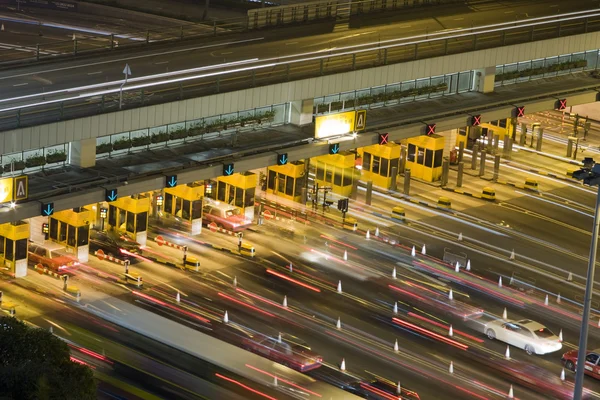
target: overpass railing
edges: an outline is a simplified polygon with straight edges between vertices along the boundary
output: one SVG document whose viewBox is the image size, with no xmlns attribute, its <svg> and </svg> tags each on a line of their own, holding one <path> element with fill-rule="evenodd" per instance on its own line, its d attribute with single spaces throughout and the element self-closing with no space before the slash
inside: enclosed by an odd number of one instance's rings
<svg viewBox="0 0 600 400">
<path fill-rule="evenodd" d="M 485 26 L 434 33 L 355 46 L 335 48 L 328 52 L 298 54 L 260 60 L 250 59 L 142 77 L 130 78 L 125 85 L 123 80 L 7 99 L 0 99 L 0 130 L 5 130 L 126 109 L 249 88 L 270 84 L 327 75 L 427 58 L 586 33 L 600 31 L 600 10 L 594 10 Z"/>
</svg>

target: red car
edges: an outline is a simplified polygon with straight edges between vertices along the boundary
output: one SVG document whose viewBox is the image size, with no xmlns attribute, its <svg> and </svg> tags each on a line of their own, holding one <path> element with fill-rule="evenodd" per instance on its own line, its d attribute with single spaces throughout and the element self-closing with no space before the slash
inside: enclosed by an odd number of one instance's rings
<svg viewBox="0 0 600 400">
<path fill-rule="evenodd" d="M 203 208 L 203 223 L 207 225 L 213 223 L 217 225 L 217 227 L 225 229 L 234 232 L 239 232 L 246 229 L 252 225 L 252 221 L 243 214 L 240 208 L 221 202 L 211 201 L 206 203 Z"/>
<path fill-rule="evenodd" d="M 585 374 L 593 377 L 600 380 L 600 367 L 599 363 L 600 357 L 600 349 L 596 349 L 598 350 L 588 351 L 586 357 Z M 571 371 L 575 371 L 577 362 L 578 352 L 577 350 L 572 350 L 563 354 L 561 361 L 564 366 Z"/>
<path fill-rule="evenodd" d="M 61 251 L 65 251 L 63 247 L 44 246 L 31 243 L 29 244 L 28 255 L 29 261 L 35 264 L 39 264 L 48 269 L 58 273 L 66 273 L 70 269 L 79 264 L 74 258 L 67 255 L 62 254 Z"/>
<path fill-rule="evenodd" d="M 281 334 L 281 342 L 278 337 L 273 338 L 263 335 L 257 335 L 252 338 L 244 338 L 242 345 L 243 348 L 296 370 L 304 372 L 320 367 L 322 362 L 322 357 L 312 351 L 310 347 L 304 342 L 298 338 L 287 334 Z"/>
</svg>

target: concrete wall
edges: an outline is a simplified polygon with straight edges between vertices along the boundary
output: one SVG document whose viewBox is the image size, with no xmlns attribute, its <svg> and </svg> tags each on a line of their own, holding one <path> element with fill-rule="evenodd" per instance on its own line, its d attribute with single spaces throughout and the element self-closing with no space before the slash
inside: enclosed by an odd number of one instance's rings
<svg viewBox="0 0 600 400">
<path fill-rule="evenodd" d="M 600 45 L 600 32 L 472 52 L 409 62 L 272 85 L 157 105 L 93 116 L 72 120 L 13 130 L 0 133 L 0 152 L 5 154 L 107 135 L 206 117 L 292 101 L 312 98 L 342 92 L 395 83 L 403 81 L 464 71 L 480 69 L 497 65 L 598 49 Z"/>
</svg>

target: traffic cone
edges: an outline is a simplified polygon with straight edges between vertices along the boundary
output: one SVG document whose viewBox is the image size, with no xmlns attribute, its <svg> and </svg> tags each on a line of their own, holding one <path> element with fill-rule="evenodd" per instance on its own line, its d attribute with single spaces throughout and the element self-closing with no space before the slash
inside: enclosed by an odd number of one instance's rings
<svg viewBox="0 0 600 400">
<path fill-rule="evenodd" d="M 466 271 L 471 271 L 471 265 L 470 260 L 467 260 L 466 269 Z"/>
<path fill-rule="evenodd" d="M 341 371 L 345 371 L 346 369 L 345 359 L 343 358 L 341 363 L 340 368 Z"/>
<path fill-rule="evenodd" d="M 499 277 L 498 286 L 500 288 L 502 288 L 502 278 L 501 276 Z"/>
<path fill-rule="evenodd" d="M 463 236 L 462 233 L 463 232 L 459 233 L 458 237 L 458 241 L 462 241 L 463 240 Z"/>
<path fill-rule="evenodd" d="M 177 292 L 176 295 L 176 302 L 179 303 L 180 301 L 180 292 Z"/>
<path fill-rule="evenodd" d="M 237 287 L 237 278 L 235 275 L 233 281 L 233 286 L 236 287 Z"/>
<path fill-rule="evenodd" d="M 341 330 L 341 319 L 339 316 L 336 324 L 336 328 L 339 330 Z"/>
<path fill-rule="evenodd" d="M 450 300 L 453 300 L 453 291 L 451 288 L 448 295 L 448 299 Z"/>
<path fill-rule="evenodd" d="M 344 252 L 343 258 L 346 262 L 348 258 L 347 254 L 347 252 L 345 249 Z"/>
<path fill-rule="evenodd" d="M 223 322 L 227 324 L 229 322 L 228 313 L 226 310 L 223 317 Z"/>
<path fill-rule="evenodd" d="M 398 303 L 396 302 L 395 301 L 393 309 L 395 315 L 396 314 L 398 313 Z M 600 322 L 599 323 L 600 325 Z"/>
<path fill-rule="evenodd" d="M 282 303 L 283 307 L 287 308 L 288 307 L 287 296 L 288 295 L 284 295 L 283 304 Z"/>
<path fill-rule="evenodd" d="M 341 280 L 339 280 L 337 287 L 337 292 L 341 294 L 342 292 L 342 287 Z"/>
<path fill-rule="evenodd" d="M 397 274 L 396 267 L 394 267 L 392 272 L 392 276 L 395 280 L 397 278 Z"/>
<path fill-rule="evenodd" d="M 560 376 L 561 381 L 565 381 L 566 377 L 565 379 L 565 370 L 566 369 L 562 368 Z"/>
<path fill-rule="evenodd" d="M 452 360 L 450 363 L 449 369 L 449 373 L 452 374 L 454 373 L 454 369 L 453 362 Z"/>
<path fill-rule="evenodd" d="M 379 230 L 379 229 L 380 228 L 376 227 L 375 234 L 376 237 L 379 237 L 379 233 L 380 235 Z"/>
<path fill-rule="evenodd" d="M 399 351 L 399 348 L 398 341 L 396 338 L 394 346 L 394 351 L 397 352 Z"/>
<path fill-rule="evenodd" d="M 545 296 L 544 305 L 547 306 L 549 305 L 549 299 L 548 295 Z"/>
<path fill-rule="evenodd" d="M 513 385 L 511 385 L 509 390 L 508 397 L 509 399 L 513 399 L 514 398 Z"/>
<path fill-rule="evenodd" d="M 422 255 L 426 255 L 426 246 L 427 245 L 423 244 L 421 252 Z"/>
<path fill-rule="evenodd" d="M 455 268 L 455 272 L 459 273 L 460 271 L 460 263 L 458 262 L 456 262 Z"/>
<path fill-rule="evenodd" d="M 507 308 L 504 308 L 502 316 L 503 319 L 505 320 L 509 319 L 507 317 Z"/>
<path fill-rule="evenodd" d="M 514 249 L 513 249 L 510 256 L 510 260 L 515 260 L 515 253 Z"/>
<path fill-rule="evenodd" d="M 563 333 L 562 329 L 560 329 L 559 336 L 559 341 L 562 342 L 563 342 Z"/>
<path fill-rule="evenodd" d="M 505 357 L 507 360 L 510 359 L 510 349 L 508 345 L 507 346 L 505 353 Z"/>
<path fill-rule="evenodd" d="M 569 272 L 569 274 L 567 280 L 568 281 L 570 282 L 573 281 L 573 276 L 572 272 Z"/>
<path fill-rule="evenodd" d="M 557 303 L 561 303 L 561 297 L 560 293 L 558 293 L 556 301 Z"/>
<path fill-rule="evenodd" d="M 449 327 L 449 329 L 448 336 L 452 337 L 453 335 L 453 328 L 451 324 Z"/>
<path fill-rule="evenodd" d="M 367 230 L 366 235 L 366 239 L 369 240 L 370 238 L 370 230 Z"/>
<path fill-rule="evenodd" d="M 416 256 L 416 250 L 414 245 L 411 250 L 411 256 L 414 257 Z"/>
</svg>

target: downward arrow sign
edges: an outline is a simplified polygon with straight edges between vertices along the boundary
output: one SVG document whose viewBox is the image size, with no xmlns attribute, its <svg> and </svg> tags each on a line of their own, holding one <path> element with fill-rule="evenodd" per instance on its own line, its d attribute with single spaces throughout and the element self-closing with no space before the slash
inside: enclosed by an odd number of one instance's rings
<svg viewBox="0 0 600 400">
<path fill-rule="evenodd" d="M 176 176 L 171 176 L 171 179 L 167 182 L 169 186 L 170 188 L 171 186 L 171 188 L 176 186 L 177 185 L 177 181 L 175 177 Z"/>
<path fill-rule="evenodd" d="M 49 216 L 53 214 L 53 209 L 51 205 L 52 204 L 48 204 L 46 208 L 45 210 L 44 208 L 44 214 L 47 216 Z"/>
<path fill-rule="evenodd" d="M 337 144 L 332 147 L 332 152 L 333 154 L 337 154 L 339 150 L 339 144 L 338 146 Z"/>
<path fill-rule="evenodd" d="M 112 201 L 116 200 L 117 196 L 117 194 L 113 191 L 111 191 L 110 195 L 108 197 L 110 201 Z"/>
<path fill-rule="evenodd" d="M 280 163 L 282 164 L 286 164 L 287 162 L 287 157 L 288 156 L 284 155 L 280 158 Z"/>
<path fill-rule="evenodd" d="M 225 170 L 227 171 L 225 171 L 227 175 L 231 175 L 233 173 L 233 169 L 232 166 L 230 166 Z"/>
</svg>

